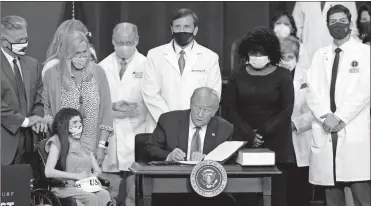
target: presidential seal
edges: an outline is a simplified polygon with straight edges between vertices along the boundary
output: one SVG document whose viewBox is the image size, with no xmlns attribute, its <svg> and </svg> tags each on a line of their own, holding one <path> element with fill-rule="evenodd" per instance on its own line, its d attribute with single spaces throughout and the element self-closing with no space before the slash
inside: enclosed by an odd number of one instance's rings
<svg viewBox="0 0 371 206">
<path fill-rule="evenodd" d="M 204 197 L 214 197 L 220 194 L 225 188 L 227 184 L 227 174 L 224 168 L 220 163 L 211 160 L 207 160 L 198 163 L 193 169 L 191 173 L 190 179 L 192 187 L 196 193 Z"/>
</svg>

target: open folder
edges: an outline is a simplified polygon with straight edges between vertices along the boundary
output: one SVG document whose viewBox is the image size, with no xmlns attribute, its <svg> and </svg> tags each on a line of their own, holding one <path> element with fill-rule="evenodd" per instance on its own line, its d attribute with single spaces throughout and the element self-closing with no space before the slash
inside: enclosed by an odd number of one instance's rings
<svg viewBox="0 0 371 206">
<path fill-rule="evenodd" d="M 246 141 L 227 141 L 221 144 L 209 153 L 204 159 L 205 160 L 211 160 L 216 161 L 222 164 L 225 162 L 242 147 L 248 142 Z M 194 165 L 200 162 L 198 161 L 179 161 L 179 163 L 184 164 Z"/>
</svg>

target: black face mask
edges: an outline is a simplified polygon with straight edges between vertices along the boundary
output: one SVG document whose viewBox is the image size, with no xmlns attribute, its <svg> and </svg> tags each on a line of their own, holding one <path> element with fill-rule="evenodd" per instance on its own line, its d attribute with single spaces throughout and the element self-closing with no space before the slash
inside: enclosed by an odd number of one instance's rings
<svg viewBox="0 0 371 206">
<path fill-rule="evenodd" d="M 366 34 L 370 34 L 370 21 L 366 21 L 368 22 L 360 22 L 360 25 L 362 33 L 368 35 Z"/>
<path fill-rule="evenodd" d="M 351 31 L 349 26 L 351 25 L 349 24 L 340 23 L 336 23 L 332 25 L 328 25 L 328 28 L 331 36 L 335 39 L 336 39 L 340 40 L 345 38 L 350 32 Z"/>
<path fill-rule="evenodd" d="M 176 32 L 178 33 L 173 33 L 173 37 L 177 44 L 181 46 L 185 46 L 189 44 L 193 39 L 194 37 L 193 33 L 185 32 Z"/>
</svg>

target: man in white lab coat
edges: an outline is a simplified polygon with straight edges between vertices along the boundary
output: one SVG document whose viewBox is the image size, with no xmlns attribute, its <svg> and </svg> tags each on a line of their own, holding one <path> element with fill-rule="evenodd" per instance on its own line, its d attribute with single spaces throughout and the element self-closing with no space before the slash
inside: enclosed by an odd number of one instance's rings
<svg viewBox="0 0 371 206">
<path fill-rule="evenodd" d="M 318 1 L 306 2 L 301 2 L 297 1 L 295 5 L 293 12 L 293 16 L 297 27 L 297 36 L 300 40 L 309 56 L 309 59 L 312 59 L 315 51 L 332 43 L 332 38 L 328 31 L 326 24 L 326 15 L 328 10 L 333 6 L 338 4 L 343 5 L 349 9 L 352 16 L 352 26 L 351 28 L 352 32 L 352 36 L 356 37 L 358 34 L 358 30 L 356 25 L 357 13 L 356 2 L 322 2 Z"/>
<path fill-rule="evenodd" d="M 171 111 L 178 110 L 185 110 L 190 108 L 189 100 L 194 90 L 200 87 L 209 87 L 217 91 L 220 99 L 222 85 L 218 55 L 209 49 L 198 44 L 194 39 L 198 31 L 198 18 L 194 12 L 188 9 L 181 9 L 175 12 L 170 23 L 173 39 L 170 43 L 152 49 L 148 52 L 147 59 L 146 70 L 144 76 L 142 91 L 144 101 L 151 115 L 148 120 L 150 126 L 147 130 L 149 133 L 153 131 L 161 114 Z"/>
<path fill-rule="evenodd" d="M 134 161 L 134 143 L 136 134 L 145 132 L 145 127 L 148 111 L 144 103 L 141 91 L 141 87 L 146 58 L 136 50 L 139 41 L 138 30 L 136 25 L 129 23 L 121 23 L 114 27 L 112 41 L 115 51 L 103 60 L 100 64 L 105 71 L 107 76 L 110 88 L 113 105 L 114 120 L 114 136 L 110 137 L 109 142 L 109 148 L 105 159 L 102 165 L 102 169 L 106 177 L 111 180 L 112 190 L 111 194 L 113 201 L 117 196 L 121 178 L 123 178 L 124 183 L 126 178 L 126 188 L 120 194 L 130 193 L 134 194 L 134 178 L 127 169 Z M 126 206 L 135 205 L 132 194 L 126 198 Z M 119 201 L 114 205 L 120 205 Z"/>
<path fill-rule="evenodd" d="M 312 184 L 326 186 L 326 198 L 327 206 L 345 206 L 344 187 L 350 187 L 355 205 L 370 206 L 370 187 L 367 182 L 370 178 L 370 52 L 370 47 L 361 43 L 350 37 L 350 29 L 352 25 L 350 11 L 342 5 L 337 5 L 329 9 L 327 22 L 329 31 L 333 39 L 333 44 L 318 50 L 314 55 L 311 67 L 308 71 L 307 78 L 308 88 L 306 96 L 306 101 L 316 120 L 312 122 L 312 139 L 310 163 L 309 180 Z"/>
</svg>

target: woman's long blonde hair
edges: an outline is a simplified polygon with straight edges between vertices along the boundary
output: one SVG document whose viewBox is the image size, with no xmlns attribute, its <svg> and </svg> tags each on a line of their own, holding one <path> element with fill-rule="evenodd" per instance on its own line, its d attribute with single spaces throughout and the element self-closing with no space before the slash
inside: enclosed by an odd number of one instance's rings
<svg viewBox="0 0 371 206">
<path fill-rule="evenodd" d="M 62 84 L 64 89 L 69 90 L 70 88 L 69 83 L 71 79 L 71 69 L 72 59 L 75 55 L 77 52 L 78 47 L 81 43 L 85 42 L 87 46 L 88 58 L 85 68 L 87 68 L 87 79 L 91 79 L 92 72 L 91 69 L 91 64 L 89 44 L 88 40 L 85 34 L 79 31 L 73 31 L 65 36 L 62 41 L 59 51 L 56 55 L 56 58 L 61 62 L 57 65 L 58 69 L 62 72 Z"/>
<path fill-rule="evenodd" d="M 47 51 L 46 55 L 46 59 L 45 63 L 53 59 L 57 58 L 57 56 L 61 47 L 62 43 L 63 40 L 65 36 L 74 31 L 79 31 L 83 33 L 85 35 L 88 31 L 87 27 L 80 21 L 79 20 L 71 19 L 72 20 L 67 20 L 62 23 L 58 28 L 53 37 L 53 39 Z"/>
</svg>

